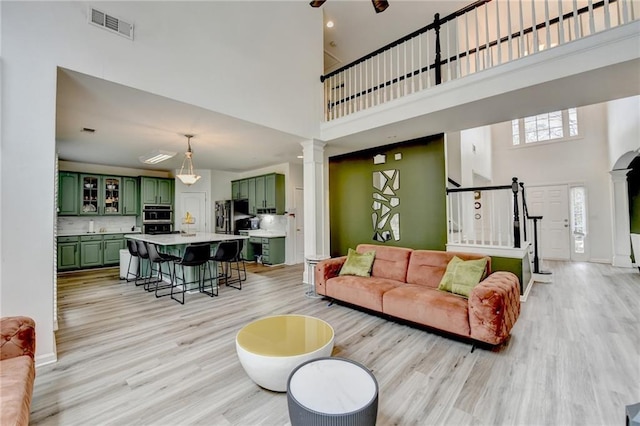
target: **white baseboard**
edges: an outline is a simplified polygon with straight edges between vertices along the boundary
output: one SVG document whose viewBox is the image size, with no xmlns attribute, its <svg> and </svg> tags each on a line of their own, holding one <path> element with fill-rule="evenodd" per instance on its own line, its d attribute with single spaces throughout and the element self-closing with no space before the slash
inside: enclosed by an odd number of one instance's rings
<svg viewBox="0 0 640 426">
<path fill-rule="evenodd" d="M 35 360 L 35 364 L 36 368 L 39 367 L 57 362 L 57 356 L 55 353 L 51 352 L 51 353 L 39 355 L 36 355 Z"/>
</svg>

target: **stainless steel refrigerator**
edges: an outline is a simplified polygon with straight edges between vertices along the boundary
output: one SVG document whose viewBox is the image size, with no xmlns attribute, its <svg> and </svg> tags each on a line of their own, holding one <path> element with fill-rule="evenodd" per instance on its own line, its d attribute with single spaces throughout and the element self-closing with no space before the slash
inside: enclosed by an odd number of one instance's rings
<svg viewBox="0 0 640 426">
<path fill-rule="evenodd" d="M 225 234 L 234 234 L 238 229 L 238 222 L 251 217 L 248 213 L 248 200 L 221 200 L 215 202 L 214 214 L 215 218 L 215 232 Z"/>
</svg>

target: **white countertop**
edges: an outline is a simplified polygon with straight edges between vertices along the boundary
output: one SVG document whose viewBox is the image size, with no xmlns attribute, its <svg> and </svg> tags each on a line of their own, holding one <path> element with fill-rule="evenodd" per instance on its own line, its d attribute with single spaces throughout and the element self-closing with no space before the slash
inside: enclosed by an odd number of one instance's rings
<svg viewBox="0 0 640 426">
<path fill-rule="evenodd" d="M 286 234 L 284 232 L 272 231 L 264 230 L 260 229 L 258 230 L 249 230 L 248 232 L 250 237 L 276 238 L 281 237 L 286 237 Z"/>
<path fill-rule="evenodd" d="M 210 242 L 216 242 L 232 240 L 248 239 L 249 237 L 240 235 L 209 233 L 199 232 L 194 236 L 183 236 L 180 234 L 166 234 L 152 235 L 148 234 L 128 235 L 125 237 L 132 239 L 139 240 L 162 246 L 184 245 Z"/>
<path fill-rule="evenodd" d="M 125 231 L 112 231 L 98 232 L 90 233 L 86 231 L 65 231 L 57 232 L 57 237 L 74 236 L 81 236 L 90 235 L 88 236 L 97 235 L 101 235 L 124 234 L 140 234 L 142 231 L 134 231 L 129 230 Z"/>
</svg>

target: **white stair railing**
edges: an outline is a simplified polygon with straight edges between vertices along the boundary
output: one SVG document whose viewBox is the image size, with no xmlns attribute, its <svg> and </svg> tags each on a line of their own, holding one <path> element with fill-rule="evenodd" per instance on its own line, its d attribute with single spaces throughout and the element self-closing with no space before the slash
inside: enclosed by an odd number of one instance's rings
<svg viewBox="0 0 640 426">
<path fill-rule="evenodd" d="M 325 121 L 331 121 L 414 93 L 560 45 L 637 20 L 640 9 L 640 0 L 480 0 L 442 19 L 436 13 L 434 22 L 347 65 L 320 78 L 324 85 Z"/>
</svg>

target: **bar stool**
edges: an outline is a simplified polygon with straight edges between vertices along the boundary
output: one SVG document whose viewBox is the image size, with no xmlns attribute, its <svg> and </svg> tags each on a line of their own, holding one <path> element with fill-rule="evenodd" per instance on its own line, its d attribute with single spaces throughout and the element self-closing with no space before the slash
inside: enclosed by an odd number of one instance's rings
<svg viewBox="0 0 640 426">
<path fill-rule="evenodd" d="M 214 293 L 213 282 L 213 275 L 208 264 L 211 249 L 209 243 L 204 244 L 194 244 L 186 247 L 183 256 L 174 262 L 173 284 L 171 288 L 171 298 L 184 305 L 185 297 L 184 295 L 187 290 L 187 285 L 194 282 L 187 282 L 185 276 L 185 267 L 193 267 L 197 268 L 198 278 L 198 287 L 199 291 L 212 297 L 218 296 L 218 288 L 216 282 L 216 288 Z M 182 300 L 177 299 L 174 295 L 174 290 L 178 285 L 176 270 L 177 265 L 181 266 L 182 274 Z M 205 279 L 207 268 L 209 271 L 209 280 L 211 283 L 211 291 L 207 292 L 204 288 Z"/>
<path fill-rule="evenodd" d="M 134 275 L 134 282 L 137 286 L 137 281 L 140 277 L 140 272 L 139 258 L 136 241 L 131 239 L 127 239 L 127 247 L 130 255 L 129 264 L 127 268 L 127 272 L 125 278 L 126 282 L 130 282 L 129 275 Z M 133 258 L 138 258 L 138 267 L 135 274 L 131 273 L 130 269 Z"/>
<path fill-rule="evenodd" d="M 242 265 L 243 277 L 241 274 L 241 281 L 246 281 L 247 277 L 246 266 L 245 260 L 242 254 L 242 252 L 244 244 L 244 239 L 239 239 L 238 242 L 238 254 L 237 258 L 238 262 Z"/>
<path fill-rule="evenodd" d="M 239 259 L 240 257 L 238 240 L 232 240 L 228 241 L 223 241 L 218 244 L 215 254 L 209 260 L 220 263 L 222 267 L 222 273 L 217 274 L 218 279 L 224 278 L 226 286 L 241 290 L 241 286 L 242 282 Z M 233 278 L 233 273 L 234 269 L 233 264 L 235 264 L 235 270 L 237 273 L 237 278 Z M 231 284 L 239 284 L 236 286 Z"/>
<path fill-rule="evenodd" d="M 156 244 L 146 242 L 146 246 L 150 263 L 151 264 L 150 279 L 156 271 L 158 273 L 156 281 L 150 282 L 146 289 L 148 292 L 154 291 L 157 298 L 169 295 L 171 293 L 159 294 L 158 290 L 168 289 L 172 287 L 174 274 L 171 270 L 171 265 L 176 261 L 180 260 L 179 257 L 172 255 L 158 252 Z M 166 276 L 170 278 L 170 282 L 165 284 L 166 285 L 159 286 L 159 282 L 164 282 L 163 278 Z M 165 273 L 162 269 L 162 264 L 168 264 L 169 268 L 168 272 Z M 155 284 L 154 289 L 151 289 L 151 284 Z M 154 265 L 157 265 L 157 269 L 154 269 Z"/>
<path fill-rule="evenodd" d="M 143 282 L 138 283 L 136 279 L 135 286 L 144 285 L 145 290 L 147 287 L 147 282 L 149 278 L 144 272 L 145 266 L 149 265 L 149 256 L 145 242 L 140 240 L 136 240 L 136 245 L 139 261 L 139 265 L 140 271 L 139 278 L 144 278 Z M 146 260 L 148 262 L 143 262 Z"/>
</svg>

